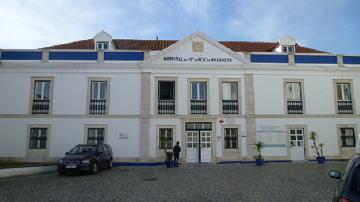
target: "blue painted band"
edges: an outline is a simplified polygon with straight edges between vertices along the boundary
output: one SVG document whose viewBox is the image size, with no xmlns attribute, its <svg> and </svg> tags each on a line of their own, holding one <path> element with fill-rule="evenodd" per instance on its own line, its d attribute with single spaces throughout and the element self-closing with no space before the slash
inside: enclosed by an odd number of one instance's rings
<svg viewBox="0 0 360 202">
<path fill-rule="evenodd" d="M 360 64 L 360 56 L 343 56 L 343 63 L 346 64 Z"/>
<path fill-rule="evenodd" d="M 285 144 L 264 144 L 264 147 L 287 147 L 287 145 Z"/>
<path fill-rule="evenodd" d="M 97 57 L 98 53 L 96 52 L 49 52 L 49 60 L 97 60 Z"/>
<path fill-rule="evenodd" d="M 251 62 L 256 63 L 288 63 L 288 55 L 277 55 L 259 54 L 253 54 L 249 56 L 251 57 L 250 58 Z"/>
<path fill-rule="evenodd" d="M 143 61 L 144 59 L 144 52 L 105 52 L 104 55 L 104 60 L 117 61 Z"/>
<path fill-rule="evenodd" d="M 1 54 L 1 60 L 42 60 L 42 52 L 40 51 L 2 51 Z"/>
<path fill-rule="evenodd" d="M 240 163 L 255 163 L 255 161 L 219 161 L 221 162 L 217 162 L 217 164 L 225 164 Z M 264 163 L 279 163 L 292 162 L 291 160 L 265 160 Z"/>
<path fill-rule="evenodd" d="M 322 64 L 337 64 L 337 57 L 335 56 L 322 56 L 304 55 L 295 55 L 295 63 L 305 63 Z"/>
<path fill-rule="evenodd" d="M 115 162 L 114 161 L 113 166 L 161 166 L 166 164 L 163 162 Z"/>
</svg>

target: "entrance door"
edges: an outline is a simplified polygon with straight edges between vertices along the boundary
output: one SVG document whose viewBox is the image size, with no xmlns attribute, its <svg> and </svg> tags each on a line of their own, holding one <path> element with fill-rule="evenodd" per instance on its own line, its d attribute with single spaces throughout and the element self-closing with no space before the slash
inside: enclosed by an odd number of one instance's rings
<svg viewBox="0 0 360 202">
<path fill-rule="evenodd" d="M 303 128 L 299 128 L 297 129 L 289 129 L 290 147 L 290 152 L 291 160 L 305 160 L 304 151 L 304 130 Z"/>
<path fill-rule="evenodd" d="M 187 145 L 187 149 L 186 154 L 187 152 L 186 158 L 187 162 L 199 162 L 199 131 L 187 131 L 186 134 Z"/>
<path fill-rule="evenodd" d="M 201 162 L 211 162 L 211 131 L 200 131 L 201 141 Z"/>
</svg>

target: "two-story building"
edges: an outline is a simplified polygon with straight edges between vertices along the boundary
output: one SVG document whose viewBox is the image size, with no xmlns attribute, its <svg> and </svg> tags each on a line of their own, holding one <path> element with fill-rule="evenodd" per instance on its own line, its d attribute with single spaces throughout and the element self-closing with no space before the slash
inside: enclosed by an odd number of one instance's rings
<svg viewBox="0 0 360 202">
<path fill-rule="evenodd" d="M 258 139 L 265 143 L 263 154 L 267 160 L 307 160 L 315 157 L 309 135 L 312 130 L 318 134 L 318 141 L 324 143 L 324 154 L 327 158 L 336 159 L 348 158 L 353 152 L 360 125 L 360 57 L 337 55 L 301 46 L 290 36 L 284 36 L 277 42 L 216 41 L 199 32 L 194 33 L 181 40 L 142 40 L 114 39 L 105 32 L 100 32 L 91 39 L 34 50 L 0 50 L 0 160 L 55 161 L 76 144 L 91 144 L 106 143 L 111 145 L 114 153 L 114 162 L 158 162 L 164 160 L 164 149 L 171 149 L 177 140 L 182 147 L 181 158 L 182 162 L 207 162 L 253 160 L 255 152 L 254 144 Z"/>
</svg>

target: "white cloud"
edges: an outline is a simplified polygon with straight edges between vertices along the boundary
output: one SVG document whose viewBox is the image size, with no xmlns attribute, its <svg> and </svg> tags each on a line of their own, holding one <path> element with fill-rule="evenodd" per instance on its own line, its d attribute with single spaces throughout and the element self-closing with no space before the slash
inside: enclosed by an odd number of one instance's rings
<svg viewBox="0 0 360 202">
<path fill-rule="evenodd" d="M 288 29 L 287 15 L 284 15 L 288 12 L 282 5 L 271 2 L 271 9 L 269 6 L 270 1 L 237 1 L 233 3 L 236 5 L 235 10 L 235 15 L 229 19 L 228 24 L 229 32 L 239 34 L 249 39 L 253 39 L 265 41 L 272 41 L 276 40 L 286 33 L 283 31 Z"/>
<path fill-rule="evenodd" d="M 179 2 L 182 8 L 188 16 L 197 17 L 203 20 L 208 20 L 209 16 L 209 7 L 211 4 L 211 0 L 179 0 Z"/>
<path fill-rule="evenodd" d="M 2 30 L 0 33 L 0 48 L 36 48 L 82 39 L 90 38 L 99 31 L 110 27 L 105 22 L 112 18 L 121 16 L 122 8 L 114 8 L 109 5 L 96 3 L 95 1 L 91 2 L 80 1 L 80 3 L 75 3 L 69 0 L 65 1 L 46 1 L 31 0 L 27 1 L 0 1 L 0 18 Z"/>
</svg>

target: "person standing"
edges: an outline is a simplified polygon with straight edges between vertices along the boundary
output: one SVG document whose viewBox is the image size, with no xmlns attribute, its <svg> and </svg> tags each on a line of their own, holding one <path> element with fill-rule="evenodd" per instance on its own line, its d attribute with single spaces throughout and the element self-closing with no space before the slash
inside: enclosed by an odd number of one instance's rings
<svg viewBox="0 0 360 202">
<path fill-rule="evenodd" d="M 181 151 L 181 147 L 179 145 L 179 141 L 177 141 L 175 146 L 173 147 L 174 157 L 174 167 L 178 167 L 180 153 Z"/>
</svg>

